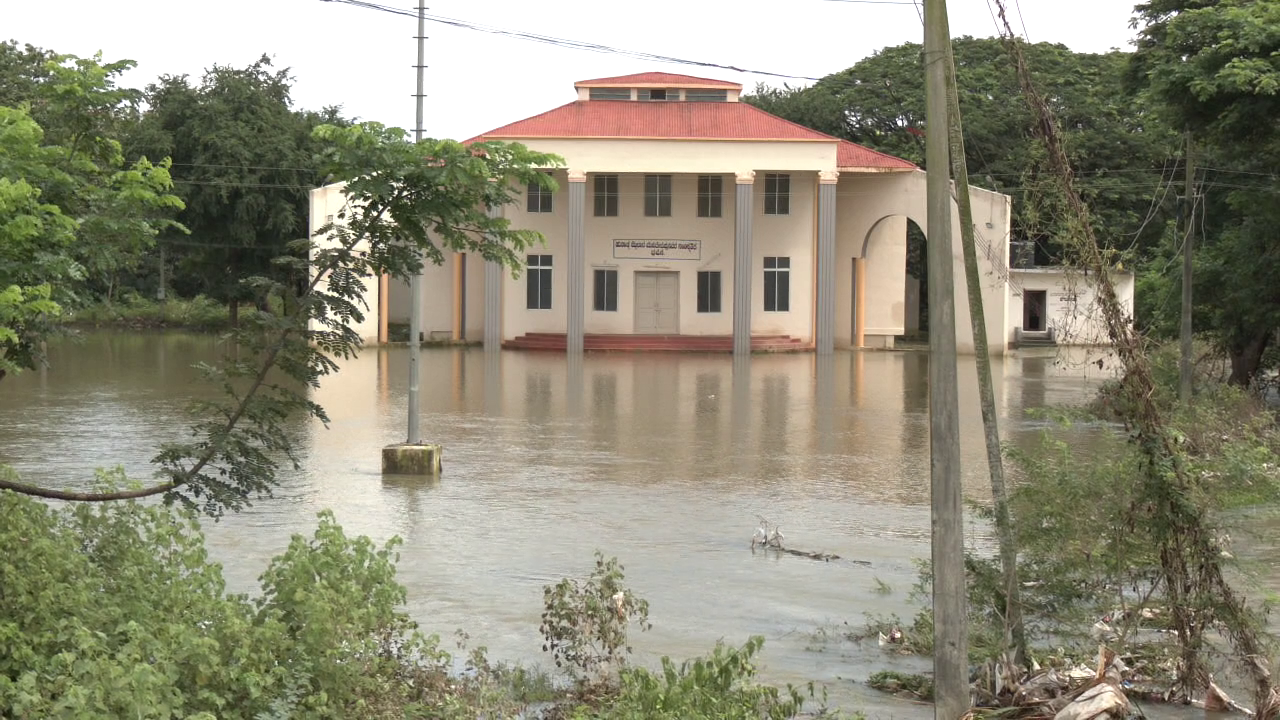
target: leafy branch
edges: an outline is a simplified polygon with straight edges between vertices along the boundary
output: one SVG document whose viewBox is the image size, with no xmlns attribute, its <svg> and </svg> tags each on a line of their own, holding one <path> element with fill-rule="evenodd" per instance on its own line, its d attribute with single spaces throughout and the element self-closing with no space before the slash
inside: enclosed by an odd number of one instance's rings
<svg viewBox="0 0 1280 720">
<path fill-rule="evenodd" d="M 258 312 L 230 336 L 232 350 L 219 366 L 198 366 L 207 379 L 221 384 L 228 401 L 195 403 L 191 442 L 166 444 L 153 460 L 163 481 L 144 487 L 85 492 L 42 487 L 0 477 L 0 488 L 36 497 L 85 502 L 102 502 L 162 495 L 214 516 L 247 506 L 251 497 L 271 495 L 280 454 L 297 466 L 289 425 L 299 414 L 328 423 L 324 409 L 306 397 L 307 389 L 318 387 L 321 378 L 338 370 L 338 360 L 354 357 L 363 343 L 351 326 L 364 320 L 366 280 L 384 274 L 403 279 L 419 271 L 424 262 L 442 263 L 445 251 L 473 252 L 518 271 L 522 250 L 543 240 L 535 231 L 512 229 L 507 219 L 489 216 L 488 210 L 515 201 L 515 189 L 531 183 L 555 187 L 540 169 L 560 164 L 560 159 L 515 144 L 480 143 L 467 147 L 451 140 L 410 143 L 401 131 L 369 123 L 352 127 L 319 126 L 314 135 L 325 147 L 324 158 L 345 199 L 341 212 L 307 239 L 298 241 L 274 263 L 287 269 L 308 273 L 310 281 L 297 297 L 287 284 L 264 277 L 247 277 L 240 282 L 259 294 L 280 294 L 291 311 L 279 317 Z M 276 370 L 288 379 L 283 382 L 268 381 Z"/>
</svg>

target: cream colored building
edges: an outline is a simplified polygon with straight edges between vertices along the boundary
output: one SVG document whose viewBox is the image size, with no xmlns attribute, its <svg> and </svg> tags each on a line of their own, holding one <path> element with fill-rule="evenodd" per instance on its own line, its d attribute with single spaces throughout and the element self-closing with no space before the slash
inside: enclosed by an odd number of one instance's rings
<svg viewBox="0 0 1280 720">
<path fill-rule="evenodd" d="M 576 82 L 576 100 L 548 112 L 493 129 L 472 139 L 515 142 L 565 158 L 565 167 L 548 169 L 560 187 L 554 194 L 520 187 L 520 203 L 502 209 L 514 226 L 541 232 L 546 246 L 531 250 L 518 280 L 506 269 L 458 254 L 427 270 L 423 303 L 424 338 L 481 341 L 487 346 L 582 349 L 634 347 L 734 350 L 803 348 L 825 353 L 843 347 L 890 347 L 908 326 L 908 281 L 905 271 L 907 222 L 927 228 L 925 174 L 912 163 L 796 125 L 739 101 L 740 84 L 653 72 Z M 972 197 L 978 232 L 988 340 L 993 353 L 1003 353 L 1017 335 L 1022 309 L 1015 307 L 1008 261 L 1010 202 L 1007 196 L 976 189 Z M 369 340 L 379 339 L 379 324 L 408 321 L 407 284 L 385 281 L 370 297 L 370 308 L 383 308 L 357 330 Z M 956 330 L 960 352 L 973 352 L 954 202 L 952 252 L 956 279 Z M 341 186 L 329 186 L 312 191 L 312 227 L 318 227 L 342 205 Z"/>
</svg>

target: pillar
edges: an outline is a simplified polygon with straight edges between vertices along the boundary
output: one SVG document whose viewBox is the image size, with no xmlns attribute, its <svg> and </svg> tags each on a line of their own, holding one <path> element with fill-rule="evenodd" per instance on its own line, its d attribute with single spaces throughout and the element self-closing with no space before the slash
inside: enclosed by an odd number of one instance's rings
<svg viewBox="0 0 1280 720">
<path fill-rule="evenodd" d="M 751 351 L 752 297 L 753 263 L 752 232 L 755 171 L 745 171 L 736 174 L 734 269 L 733 290 L 733 347 L 735 355 L 748 355 Z"/>
<path fill-rule="evenodd" d="M 387 273 L 380 273 L 378 279 L 378 344 L 385 344 L 389 342 L 389 311 L 390 277 Z"/>
<path fill-rule="evenodd" d="M 567 299 L 567 354 L 579 354 L 583 352 L 585 316 L 585 207 L 586 172 L 570 170 L 568 174 L 569 189 L 568 198 L 568 213 Z"/>
<path fill-rule="evenodd" d="M 836 192 L 839 172 L 822 170 L 819 175 L 817 264 L 817 306 L 815 336 L 816 352 L 821 355 L 831 354 L 834 349 L 835 317 L 835 264 Z"/>
<path fill-rule="evenodd" d="M 855 328 L 853 342 L 854 348 L 863 348 L 865 341 L 865 312 L 866 256 L 856 259 L 854 280 L 855 286 Z"/>
<path fill-rule="evenodd" d="M 502 303 L 502 290 L 505 272 L 501 264 L 494 261 L 486 261 L 484 280 L 484 319 L 483 342 L 485 350 L 500 350 L 503 338 Z M 501 217 L 503 213 L 502 205 L 489 208 L 488 213 L 491 218 Z"/>
<path fill-rule="evenodd" d="M 453 302 L 451 322 L 451 340 L 456 343 L 462 339 L 463 331 L 463 305 L 465 301 L 465 296 L 462 253 L 454 252 L 452 256 L 452 286 Z"/>
</svg>

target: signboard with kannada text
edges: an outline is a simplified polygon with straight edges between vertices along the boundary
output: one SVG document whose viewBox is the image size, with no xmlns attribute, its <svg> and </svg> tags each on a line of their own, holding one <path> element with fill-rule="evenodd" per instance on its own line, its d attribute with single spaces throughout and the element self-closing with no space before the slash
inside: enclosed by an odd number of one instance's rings
<svg viewBox="0 0 1280 720">
<path fill-rule="evenodd" d="M 620 239 L 613 241 L 613 258 L 618 259 L 674 260 L 701 260 L 701 240 L 626 240 Z"/>
</svg>

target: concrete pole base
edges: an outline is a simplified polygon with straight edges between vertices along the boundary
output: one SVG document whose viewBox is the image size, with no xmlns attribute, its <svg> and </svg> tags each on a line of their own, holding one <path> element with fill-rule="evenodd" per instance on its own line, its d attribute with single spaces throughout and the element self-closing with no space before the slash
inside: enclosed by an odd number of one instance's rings
<svg viewBox="0 0 1280 720">
<path fill-rule="evenodd" d="M 440 476 L 442 469 L 442 446 L 438 444 L 415 444 L 402 443 L 387 446 L 382 449 L 382 474 Z"/>
</svg>

